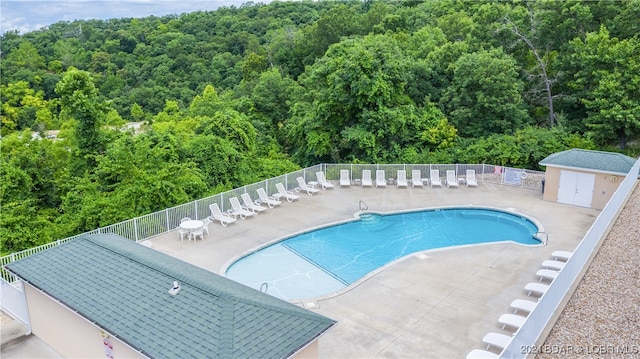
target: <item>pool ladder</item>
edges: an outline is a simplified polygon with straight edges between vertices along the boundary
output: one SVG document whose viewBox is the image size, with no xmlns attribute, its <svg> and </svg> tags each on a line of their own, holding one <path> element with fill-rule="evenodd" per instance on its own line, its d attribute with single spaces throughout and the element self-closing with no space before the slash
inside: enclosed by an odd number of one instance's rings
<svg viewBox="0 0 640 359">
<path fill-rule="evenodd" d="M 265 282 L 261 284 L 260 291 L 264 293 L 267 293 L 268 289 L 268 284 L 269 283 Z"/>
<path fill-rule="evenodd" d="M 360 211 L 364 211 L 368 210 L 368 206 L 364 201 L 360 200 L 359 203 L 359 209 Z"/>
<path fill-rule="evenodd" d="M 546 247 L 548 240 L 548 234 L 545 232 L 536 232 L 534 235 L 535 238 L 540 240 L 543 241 L 543 242 Z M 544 240 L 542 240 L 542 238 L 544 235 Z"/>
</svg>

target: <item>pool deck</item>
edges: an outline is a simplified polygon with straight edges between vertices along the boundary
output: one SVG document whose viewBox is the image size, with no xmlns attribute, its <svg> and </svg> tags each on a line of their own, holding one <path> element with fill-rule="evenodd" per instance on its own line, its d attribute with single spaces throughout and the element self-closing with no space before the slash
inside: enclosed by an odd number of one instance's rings
<svg viewBox="0 0 640 359">
<path fill-rule="evenodd" d="M 429 188 L 396 188 L 393 184 L 383 188 L 363 188 L 356 186 L 327 190 L 313 196 L 302 194 L 300 199 L 280 206 L 248 219 L 223 227 L 216 222 L 209 225 L 210 235 L 197 242 L 180 241 L 176 232 L 150 238 L 151 248 L 220 274 L 236 259 L 265 245 L 299 232 L 351 219 L 359 210 L 360 200 L 368 206 L 369 211 L 389 212 L 451 206 L 480 206 L 512 211 L 526 216 L 540 223 L 549 238 L 546 246 L 526 246 L 510 243 L 488 244 L 422 252 L 403 258 L 367 277 L 335 296 L 304 300 L 297 304 L 338 321 L 338 325 L 320 338 L 319 358 L 426 358 L 463 357 L 472 349 L 484 349 L 481 338 L 488 332 L 504 332 L 497 321 L 500 315 L 511 312 L 509 305 L 513 299 L 528 298 L 523 286 L 537 280 L 535 273 L 554 250 L 574 250 L 601 211 L 543 201 L 541 192 L 502 185 L 480 182 L 478 188 Z"/>
<path fill-rule="evenodd" d="M 514 298 L 528 298 L 523 286 L 537 280 L 535 273 L 554 250 L 574 250 L 600 212 L 596 210 L 543 201 L 539 191 L 481 182 L 478 188 L 397 188 L 391 185 L 386 188 L 337 187 L 312 196 L 302 194 L 300 199 L 222 228 L 217 222 L 210 225 L 210 235 L 202 241 L 180 243 L 176 232 L 151 239 L 152 248 L 216 273 L 221 274 L 236 259 L 265 245 L 299 232 L 354 218 L 361 200 L 371 211 L 388 212 L 448 206 L 480 206 L 508 210 L 524 215 L 541 223 L 549 238 L 547 246 L 530 247 L 511 243 L 491 244 L 422 252 L 404 258 L 353 285 L 339 295 L 326 298 L 304 300 L 298 304 L 338 321 L 338 325 L 320 339 L 319 354 L 321 358 L 386 358 L 391 357 L 418 358 L 463 357 L 473 348 L 484 348 L 480 339 L 490 331 L 503 332 L 497 320 L 500 315 L 511 311 L 509 305 Z"/>
</svg>

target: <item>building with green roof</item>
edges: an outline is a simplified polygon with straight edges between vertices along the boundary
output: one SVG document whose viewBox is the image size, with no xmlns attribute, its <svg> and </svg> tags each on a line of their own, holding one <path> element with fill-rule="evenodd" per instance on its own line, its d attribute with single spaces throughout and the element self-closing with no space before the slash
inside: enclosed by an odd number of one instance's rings
<svg viewBox="0 0 640 359">
<path fill-rule="evenodd" d="M 637 159 L 618 153 L 579 149 L 572 149 L 552 154 L 538 163 L 546 167 L 543 199 L 556 202 L 598 209 L 604 208 L 624 177 L 628 175 Z M 638 176 L 637 172 L 631 175 Z"/>
<path fill-rule="evenodd" d="M 317 356 L 318 338 L 337 323 L 333 320 L 136 243 L 114 234 L 82 235 L 73 240 L 6 265 L 7 269 L 21 279 L 27 301 L 32 332 L 66 357 L 231 358 L 264 358 L 311 357 Z"/>
</svg>

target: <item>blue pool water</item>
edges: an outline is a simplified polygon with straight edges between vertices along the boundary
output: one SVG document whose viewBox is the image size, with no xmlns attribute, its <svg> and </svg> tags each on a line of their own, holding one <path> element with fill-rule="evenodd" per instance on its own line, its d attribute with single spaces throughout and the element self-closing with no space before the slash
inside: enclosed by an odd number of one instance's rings
<svg viewBox="0 0 640 359">
<path fill-rule="evenodd" d="M 447 247 L 491 242 L 510 241 L 531 245 L 541 243 L 532 236 L 539 230 L 535 224 L 523 217 L 496 210 L 467 208 L 463 209 L 442 209 L 386 215 L 364 214 L 359 220 L 316 230 L 295 236 L 260 250 L 235 262 L 226 272 L 227 277 L 281 298 L 291 300 L 327 295 L 342 289 L 380 267 L 409 254 L 426 250 Z"/>
</svg>

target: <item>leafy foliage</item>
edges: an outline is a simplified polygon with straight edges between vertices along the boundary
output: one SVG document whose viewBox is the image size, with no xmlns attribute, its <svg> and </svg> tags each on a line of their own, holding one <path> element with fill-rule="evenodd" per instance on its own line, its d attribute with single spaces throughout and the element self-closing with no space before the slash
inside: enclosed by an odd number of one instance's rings
<svg viewBox="0 0 640 359">
<path fill-rule="evenodd" d="M 635 155 L 639 154 L 640 120 L 637 0 L 584 2 L 535 0 L 522 2 L 436 1 L 359 1 L 281 2 L 224 7 L 214 11 L 157 17 L 61 22 L 24 35 L 7 31 L 0 40 L 1 153 L 0 218 L 1 254 L 16 251 L 169 207 L 320 162 L 348 162 L 493 163 L 534 169 L 547 154 L 573 147 L 616 149 Z M 522 36 L 499 29 L 510 23 Z M 539 84 L 547 84 L 542 103 Z M 526 38 L 533 46 L 518 45 Z"/>
</svg>

